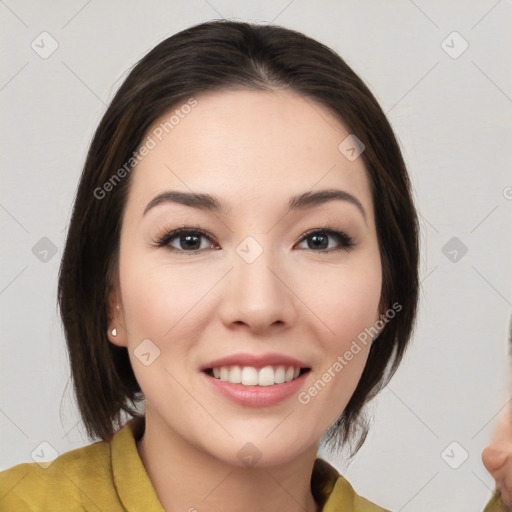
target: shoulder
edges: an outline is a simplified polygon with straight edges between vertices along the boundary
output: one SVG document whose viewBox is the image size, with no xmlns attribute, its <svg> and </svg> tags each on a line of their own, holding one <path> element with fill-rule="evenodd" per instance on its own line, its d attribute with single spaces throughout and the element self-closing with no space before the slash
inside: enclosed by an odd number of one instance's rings
<svg viewBox="0 0 512 512">
<path fill-rule="evenodd" d="M 336 505 L 335 508 L 326 508 L 325 512 L 332 512 L 340 510 L 349 510 L 355 512 L 390 512 L 390 511 L 381 507 L 357 494 L 349 482 L 344 477 L 340 475 L 336 483 L 332 494 L 333 500 L 333 505 Z"/>
<path fill-rule="evenodd" d="M 110 460 L 110 443 L 104 442 L 98 442 L 93 444 L 66 452 L 49 463 L 41 464 L 35 462 L 19 464 L 0 473 L 0 510 L 13 511 L 46 510 L 48 504 L 52 510 L 61 511 L 88 510 L 87 502 L 91 503 L 108 500 L 109 489 L 113 488 L 112 474 Z"/>
<path fill-rule="evenodd" d="M 317 495 L 315 497 L 322 506 L 322 512 L 336 512 L 340 511 L 355 512 L 390 512 L 357 494 L 350 483 L 332 466 L 323 459 L 317 458 L 315 462 L 312 483 L 312 488 Z"/>
<path fill-rule="evenodd" d="M 483 512 L 506 512 L 504 507 L 501 502 L 499 495 L 499 493 L 497 489 L 495 489 L 491 498 L 487 504 L 486 505 Z"/>
</svg>

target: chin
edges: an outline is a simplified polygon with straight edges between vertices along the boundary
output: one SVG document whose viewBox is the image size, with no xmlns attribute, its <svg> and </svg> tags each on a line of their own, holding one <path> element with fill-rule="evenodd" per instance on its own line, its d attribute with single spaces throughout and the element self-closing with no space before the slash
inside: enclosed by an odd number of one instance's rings
<svg viewBox="0 0 512 512">
<path fill-rule="evenodd" d="M 269 435 L 267 431 L 252 435 L 248 429 L 243 436 L 236 436 L 228 441 L 203 448 L 216 458 L 232 466 L 252 468 L 268 468 L 288 464 L 295 459 L 306 456 L 309 449 L 316 454 L 318 444 L 313 441 L 309 442 L 305 439 L 295 438 L 289 435 L 289 431 L 275 432 Z"/>
</svg>

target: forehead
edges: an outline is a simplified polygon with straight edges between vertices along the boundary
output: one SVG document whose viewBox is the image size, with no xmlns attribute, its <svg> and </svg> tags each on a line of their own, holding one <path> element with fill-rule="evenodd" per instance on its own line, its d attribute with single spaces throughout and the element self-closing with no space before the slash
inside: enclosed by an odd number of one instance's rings
<svg viewBox="0 0 512 512">
<path fill-rule="evenodd" d="M 202 94 L 195 97 L 195 106 L 184 108 L 190 101 L 185 100 L 164 114 L 150 127 L 143 142 L 151 141 L 153 148 L 137 165 L 133 172 L 131 194 L 147 200 L 164 188 L 198 192 L 207 192 L 222 198 L 227 196 L 251 202 L 291 195 L 316 188 L 341 188 L 358 195 L 370 214 L 372 210 L 369 182 L 362 157 L 349 161 L 338 147 L 350 134 L 337 117 L 325 106 L 311 99 L 289 91 L 231 90 Z"/>
</svg>

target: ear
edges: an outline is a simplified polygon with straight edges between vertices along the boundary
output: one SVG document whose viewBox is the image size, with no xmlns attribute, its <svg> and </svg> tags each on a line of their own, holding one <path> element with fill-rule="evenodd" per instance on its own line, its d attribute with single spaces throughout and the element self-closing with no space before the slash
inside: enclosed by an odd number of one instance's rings
<svg viewBox="0 0 512 512">
<path fill-rule="evenodd" d="M 127 338 L 126 333 L 124 311 L 120 291 L 119 282 L 115 278 L 115 282 L 111 284 L 108 294 L 107 303 L 107 310 L 108 326 L 107 335 L 110 342 L 118 346 L 127 346 Z"/>
</svg>

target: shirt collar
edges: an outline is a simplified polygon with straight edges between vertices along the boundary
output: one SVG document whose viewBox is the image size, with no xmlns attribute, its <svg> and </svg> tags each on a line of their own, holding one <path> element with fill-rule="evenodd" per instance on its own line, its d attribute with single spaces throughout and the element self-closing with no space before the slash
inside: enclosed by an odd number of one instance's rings
<svg viewBox="0 0 512 512">
<path fill-rule="evenodd" d="M 141 437 L 144 427 L 144 417 L 132 419 L 120 430 L 113 437 L 111 447 L 112 468 L 114 483 L 120 500 L 128 512 L 138 512 L 142 510 L 150 512 L 164 512 L 137 450 L 136 441 Z"/>
<path fill-rule="evenodd" d="M 340 476 L 337 470 L 323 459 L 317 458 L 314 464 L 311 480 L 311 490 L 314 498 L 319 507 L 319 510 L 323 510 L 325 504 L 333 492 L 336 483 Z"/>
</svg>

